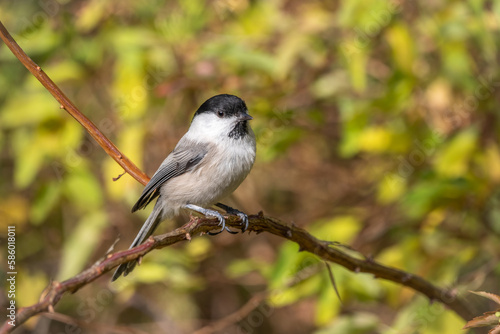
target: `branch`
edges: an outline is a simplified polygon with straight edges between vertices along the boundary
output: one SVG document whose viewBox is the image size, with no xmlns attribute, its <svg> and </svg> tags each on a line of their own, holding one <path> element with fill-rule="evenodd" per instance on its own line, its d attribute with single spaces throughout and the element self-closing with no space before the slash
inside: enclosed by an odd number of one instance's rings
<svg viewBox="0 0 500 334">
<path fill-rule="evenodd" d="M 345 253 L 333 247 L 331 242 L 319 240 L 303 229 L 293 225 L 284 224 L 277 219 L 260 215 L 249 216 L 250 225 L 248 230 L 258 233 L 267 232 L 285 238 L 298 244 L 301 251 L 307 251 L 316 255 L 324 260 L 338 264 L 356 273 L 362 272 L 372 274 L 376 277 L 385 279 L 410 288 L 421 293 L 426 296 L 432 301 L 438 301 L 457 313 L 461 317 L 467 320 L 472 318 L 473 314 L 465 301 L 450 290 L 438 288 L 420 277 L 394 268 L 384 266 L 371 259 L 359 259 Z M 74 293 L 82 287 L 108 272 L 120 264 L 142 257 L 154 249 L 159 249 L 182 241 L 191 240 L 191 236 L 220 228 L 216 219 L 200 218 L 193 218 L 183 226 L 165 234 L 151 237 L 144 243 L 132 249 L 111 254 L 74 277 L 62 282 L 54 282 L 50 285 L 46 294 L 39 303 L 19 309 L 16 318 L 16 325 L 20 325 L 30 318 L 42 312 L 51 311 L 66 292 Z M 227 216 L 226 225 L 237 228 L 241 226 L 241 220 L 235 216 Z M 5 322 L 0 330 L 0 334 L 8 333 L 15 328 Z"/>
<path fill-rule="evenodd" d="M 195 331 L 191 334 L 208 334 L 219 333 L 226 328 L 240 321 L 247 316 L 264 301 L 266 300 L 269 295 L 270 291 L 262 291 L 252 296 L 241 308 L 227 316 Z"/>
<path fill-rule="evenodd" d="M 53 96 L 60 104 L 60 108 L 65 110 L 80 123 L 104 150 L 110 156 L 129 174 L 138 181 L 144 185 L 149 181 L 149 177 L 143 172 L 131 161 L 122 153 L 118 149 L 88 118 L 81 113 L 78 109 L 66 96 L 61 90 L 45 73 L 20 47 L 0 21 L 0 37 L 19 60 L 40 82 Z"/>
</svg>

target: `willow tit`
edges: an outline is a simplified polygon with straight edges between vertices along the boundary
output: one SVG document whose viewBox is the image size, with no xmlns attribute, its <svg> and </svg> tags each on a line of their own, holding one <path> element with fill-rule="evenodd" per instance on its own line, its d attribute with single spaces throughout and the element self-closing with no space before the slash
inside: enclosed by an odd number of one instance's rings
<svg viewBox="0 0 500 334">
<path fill-rule="evenodd" d="M 205 208 L 215 205 L 229 213 L 238 215 L 242 221 L 242 233 L 248 228 L 248 216 L 217 201 L 231 194 L 248 175 L 254 163 L 256 155 L 256 143 L 254 134 L 247 121 L 252 119 L 243 100 L 233 95 L 222 94 L 213 97 L 204 102 L 195 113 L 188 131 L 180 140 L 173 151 L 167 156 L 144 189 L 138 201 L 132 208 L 132 213 L 145 207 L 158 196 L 155 206 L 130 247 L 132 248 L 141 244 L 153 233 L 161 221 L 174 217 L 182 210 L 191 210 L 206 216 L 218 218 L 221 229 L 216 235 L 225 229 L 233 234 L 225 225 L 225 218 L 217 211 Z M 122 275 L 127 276 L 135 267 L 137 260 L 119 265 L 112 278 L 112 282 Z"/>
</svg>

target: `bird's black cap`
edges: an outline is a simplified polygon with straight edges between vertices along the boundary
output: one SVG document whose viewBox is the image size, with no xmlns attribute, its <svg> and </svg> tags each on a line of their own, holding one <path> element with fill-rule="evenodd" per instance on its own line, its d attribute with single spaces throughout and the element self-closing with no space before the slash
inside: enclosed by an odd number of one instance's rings
<svg viewBox="0 0 500 334">
<path fill-rule="evenodd" d="M 217 114 L 221 117 L 231 117 L 243 113 L 247 113 L 247 107 L 244 101 L 240 98 L 236 96 L 227 94 L 222 94 L 211 97 L 207 100 L 199 107 L 194 116 L 204 113 L 213 113 Z"/>
</svg>

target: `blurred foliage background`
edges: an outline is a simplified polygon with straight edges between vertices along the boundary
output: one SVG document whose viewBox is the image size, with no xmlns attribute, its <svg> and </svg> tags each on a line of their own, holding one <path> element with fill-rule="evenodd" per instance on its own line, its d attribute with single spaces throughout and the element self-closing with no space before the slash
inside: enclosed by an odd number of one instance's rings
<svg viewBox="0 0 500 334">
<path fill-rule="evenodd" d="M 319 238 L 345 243 L 382 263 L 415 273 L 438 285 L 453 288 L 477 304 L 467 290 L 500 291 L 500 156 L 499 139 L 500 79 L 498 63 L 500 0 L 392 2 L 380 1 L 272 1 L 44 0 L 1 2 L 0 17 L 21 46 L 82 110 L 123 152 L 151 176 L 188 127 L 193 113 L 204 100 L 217 93 L 232 93 L 245 99 L 254 118 L 252 125 L 258 138 L 258 159 L 252 172 L 228 203 L 250 213 L 263 212 L 303 227 Z M 108 274 L 73 295 L 65 296 L 55 310 L 80 320 L 79 327 L 37 316 L 15 333 L 67 333 L 119 333 L 117 325 L 148 333 L 190 333 L 241 308 L 255 293 L 268 290 L 271 296 L 223 333 L 459 333 L 464 319 L 404 287 L 332 266 L 343 303 L 336 297 L 323 264 L 311 254 L 298 253 L 298 246 L 267 234 L 204 236 L 147 255 L 133 274 L 110 285 Z M 126 249 L 151 209 L 131 215 L 130 210 L 143 188 L 128 175 L 112 182 L 122 171 L 11 54 L 5 45 L 0 43 L 0 208 L 2 245 L 8 225 L 17 225 L 17 306 L 34 304 L 49 281 L 66 279 L 100 259 L 120 235 L 116 249 Z M 182 216 L 173 223 L 164 223 L 159 233 L 187 221 Z M 488 309 L 483 299 L 477 310 Z"/>
</svg>

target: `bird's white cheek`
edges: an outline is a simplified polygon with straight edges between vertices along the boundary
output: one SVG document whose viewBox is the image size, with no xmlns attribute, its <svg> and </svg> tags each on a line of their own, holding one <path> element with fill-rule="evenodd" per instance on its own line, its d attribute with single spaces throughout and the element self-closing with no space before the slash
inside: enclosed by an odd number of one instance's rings
<svg viewBox="0 0 500 334">
<path fill-rule="evenodd" d="M 230 119 L 219 118 L 212 114 L 199 114 L 193 121 L 186 135 L 189 139 L 202 142 L 214 142 L 231 131 L 232 127 L 233 121 Z"/>
</svg>

